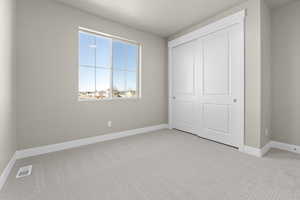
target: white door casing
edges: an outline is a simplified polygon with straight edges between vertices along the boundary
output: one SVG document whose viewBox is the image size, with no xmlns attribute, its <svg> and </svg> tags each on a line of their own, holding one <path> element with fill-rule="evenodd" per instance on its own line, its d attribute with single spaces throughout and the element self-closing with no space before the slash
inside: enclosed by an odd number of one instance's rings
<svg viewBox="0 0 300 200">
<path fill-rule="evenodd" d="M 169 42 L 169 124 L 170 128 L 174 128 L 196 134 L 202 137 L 233 146 L 242 148 L 244 144 L 244 20 L 245 12 L 242 11 L 208 26 Z"/>
</svg>

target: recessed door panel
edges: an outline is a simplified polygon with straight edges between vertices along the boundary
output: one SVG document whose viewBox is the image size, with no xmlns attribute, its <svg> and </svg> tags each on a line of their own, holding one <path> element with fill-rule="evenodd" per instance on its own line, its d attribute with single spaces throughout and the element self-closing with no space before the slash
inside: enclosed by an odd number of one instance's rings
<svg viewBox="0 0 300 200">
<path fill-rule="evenodd" d="M 219 132 L 222 134 L 230 134 L 229 128 L 230 118 L 230 108 L 228 105 L 210 104 L 204 104 L 203 109 L 203 113 L 204 127 L 202 128 L 213 130 L 211 131 Z"/>
<path fill-rule="evenodd" d="M 173 92 L 179 94 L 193 95 L 195 90 L 194 77 L 195 70 L 194 69 L 194 43 L 187 43 L 174 48 L 173 51 L 173 80 L 174 88 Z"/>
<path fill-rule="evenodd" d="M 219 95 L 229 94 L 229 83 L 230 79 L 229 74 L 230 76 L 229 67 L 229 57 L 228 44 L 229 44 L 227 32 L 222 32 L 220 33 L 216 33 L 209 36 L 203 40 L 203 80 L 204 94 Z"/>
<path fill-rule="evenodd" d="M 193 129 L 195 122 L 195 117 L 193 114 L 195 109 L 195 105 L 194 102 L 181 100 L 182 101 L 174 101 L 174 111 L 173 109 L 174 115 L 174 124 L 178 125 L 177 126 L 176 128 L 180 129 L 184 126 L 184 130 L 189 131 L 187 130 Z"/>
</svg>

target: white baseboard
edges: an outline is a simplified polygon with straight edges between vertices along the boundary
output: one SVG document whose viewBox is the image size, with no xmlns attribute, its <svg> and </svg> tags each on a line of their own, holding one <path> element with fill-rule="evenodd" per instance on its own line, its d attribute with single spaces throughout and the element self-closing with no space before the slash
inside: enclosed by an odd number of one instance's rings
<svg viewBox="0 0 300 200">
<path fill-rule="evenodd" d="M 248 146 L 245 145 L 243 149 L 239 150 L 242 151 L 244 153 L 258 157 L 262 157 L 262 154 L 261 149 Z"/>
<path fill-rule="evenodd" d="M 260 149 L 261 148 L 256 148 L 248 146 L 244 146 L 244 147 L 241 151 L 250 155 L 252 155 L 258 157 L 262 157 L 270 150 L 272 146 L 271 145 L 272 143 L 270 142 L 268 143 L 267 143 L 264 147 Z"/>
<path fill-rule="evenodd" d="M 96 143 L 119 138 L 135 135 L 149 132 L 168 128 L 168 124 L 161 124 L 159 125 L 153 126 L 125 131 L 119 132 L 93 137 L 80 139 L 62 143 L 55 144 L 44 146 L 27 149 L 17 151 L 16 154 L 16 159 L 20 159 L 35 156 L 64 150 L 82 146 Z"/>
<path fill-rule="evenodd" d="M 268 142 L 261 150 L 261 157 L 263 157 L 269 150 L 270 152 L 270 150 L 272 147 L 272 141 Z"/>
<path fill-rule="evenodd" d="M 270 142 L 266 144 L 263 148 L 259 149 L 260 148 L 255 148 L 248 146 L 244 146 L 244 149 L 240 150 L 243 152 L 254 156 L 260 157 L 262 157 L 272 148 L 279 149 L 291 152 L 300 154 L 300 146 L 288 144 L 287 143 L 283 143 L 275 141 L 270 141 Z"/>
<path fill-rule="evenodd" d="M 271 142 L 271 147 L 274 148 L 275 148 L 288 151 L 291 152 L 300 154 L 300 146 L 288 144 L 287 143 L 283 143 L 275 141 L 271 141 L 270 144 Z"/>
<path fill-rule="evenodd" d="M 15 163 L 16 159 L 16 152 L 12 157 L 11 159 L 4 170 L 0 177 L 0 192 L 5 183 Z"/>
</svg>

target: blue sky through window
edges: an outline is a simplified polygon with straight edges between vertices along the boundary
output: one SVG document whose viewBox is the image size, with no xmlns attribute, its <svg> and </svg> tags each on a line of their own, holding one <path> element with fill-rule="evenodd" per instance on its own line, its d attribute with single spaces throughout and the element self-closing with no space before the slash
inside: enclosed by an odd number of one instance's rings
<svg viewBox="0 0 300 200">
<path fill-rule="evenodd" d="M 83 32 L 79 32 L 79 59 L 80 63 L 79 76 L 79 93 L 91 93 L 100 92 L 102 96 L 105 93 L 110 93 L 113 89 L 114 91 L 112 95 L 122 97 L 121 93 L 125 93 L 129 91 L 135 91 L 136 94 L 138 83 L 137 83 L 139 59 L 139 49 L 138 45 L 127 43 L 125 42 Z M 107 97 L 110 95 L 106 94 L 103 96 Z"/>
</svg>

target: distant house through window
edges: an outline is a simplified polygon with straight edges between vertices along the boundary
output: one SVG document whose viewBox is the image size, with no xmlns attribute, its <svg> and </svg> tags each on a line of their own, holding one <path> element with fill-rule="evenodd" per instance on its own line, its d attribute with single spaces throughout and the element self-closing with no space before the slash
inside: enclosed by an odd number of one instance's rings
<svg viewBox="0 0 300 200">
<path fill-rule="evenodd" d="M 87 31 L 79 30 L 79 99 L 84 100 L 110 99 L 131 98 L 135 98 L 139 96 L 139 84 L 140 76 L 139 78 L 140 62 L 140 45 L 136 43 L 105 35 L 97 34 Z"/>
</svg>

